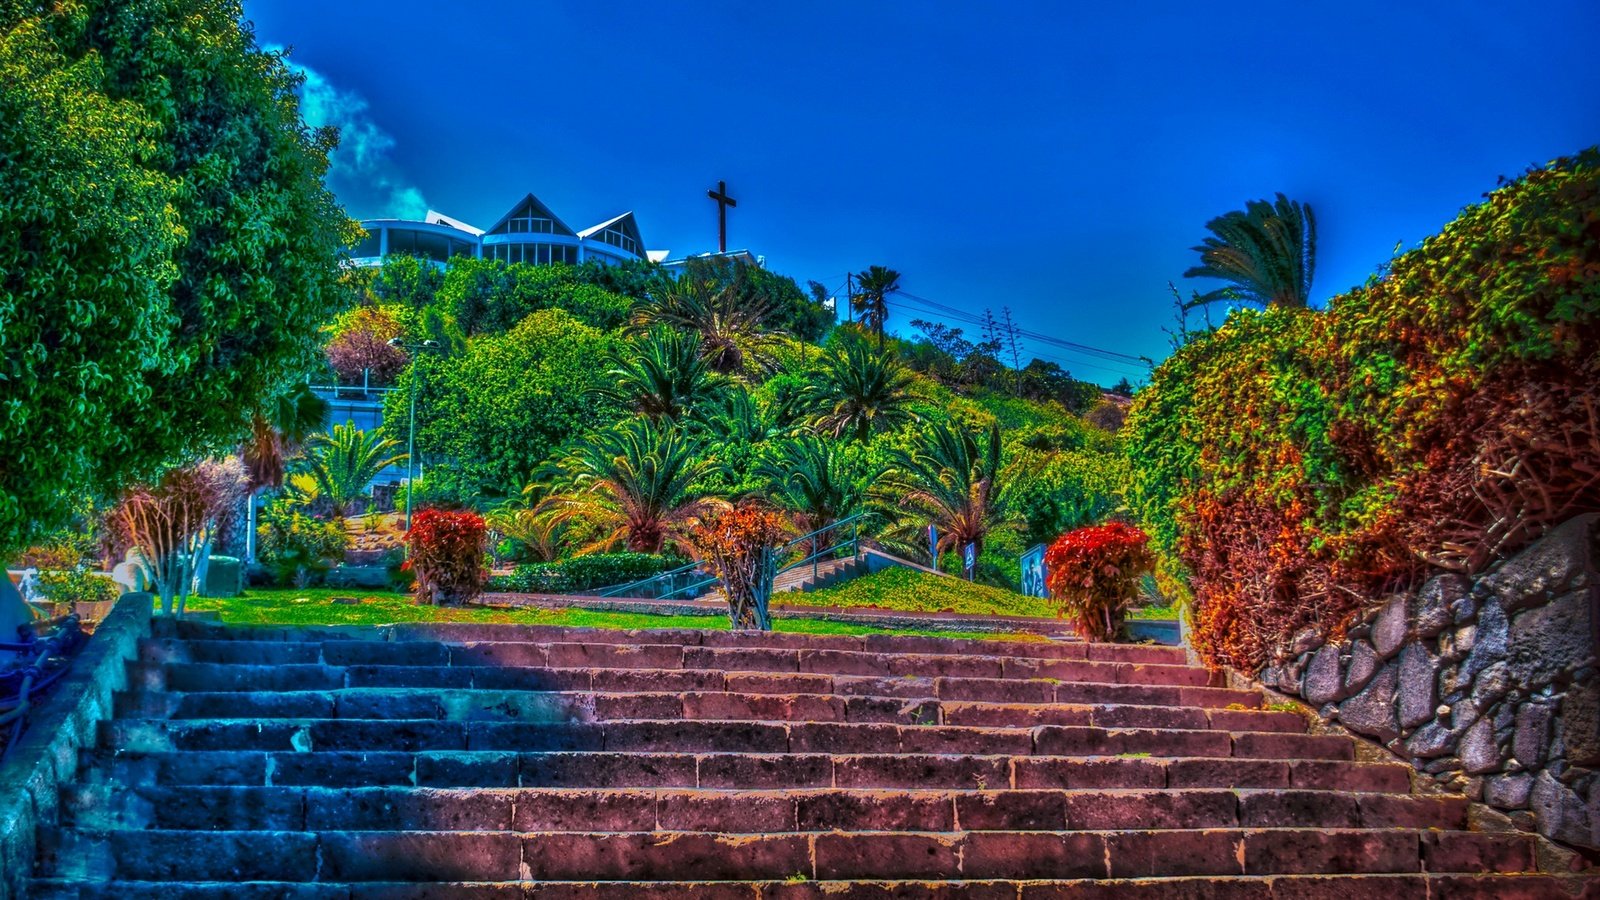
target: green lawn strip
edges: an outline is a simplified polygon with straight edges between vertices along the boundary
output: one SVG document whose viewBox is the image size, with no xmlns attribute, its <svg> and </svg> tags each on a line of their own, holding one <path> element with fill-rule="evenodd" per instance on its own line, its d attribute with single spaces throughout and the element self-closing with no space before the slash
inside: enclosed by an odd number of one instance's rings
<svg viewBox="0 0 1600 900">
<path fill-rule="evenodd" d="M 1148 606 L 1131 609 L 1128 614 L 1128 618 L 1142 620 L 1176 620 L 1179 616 L 1178 606 L 1175 604 L 1166 606 Z"/>
<path fill-rule="evenodd" d="M 225 623 L 243 625 L 374 625 L 404 622 L 452 622 L 526 624 L 625 629 L 727 629 L 727 618 L 717 616 L 664 615 L 575 609 L 494 609 L 483 607 L 438 607 L 416 604 L 409 595 L 384 591 L 316 588 L 300 589 L 252 589 L 235 598 L 190 598 L 187 608 L 193 611 L 217 611 Z M 980 639 L 1038 640 L 1038 636 L 921 628 L 893 628 L 823 620 L 779 617 L 773 629 L 784 632 L 847 635 L 885 633 Z M 360 599 L 358 604 L 333 603 L 335 597 Z"/>
<path fill-rule="evenodd" d="M 948 612 L 966 614 L 1056 618 L 1056 611 L 1048 600 L 1024 595 L 1010 590 L 972 583 L 953 577 L 935 575 L 911 569 L 896 567 L 857 578 L 838 586 L 807 593 L 789 593 L 775 599 L 775 603 L 786 605 L 849 608 L 867 608 L 916 612 Z"/>
</svg>

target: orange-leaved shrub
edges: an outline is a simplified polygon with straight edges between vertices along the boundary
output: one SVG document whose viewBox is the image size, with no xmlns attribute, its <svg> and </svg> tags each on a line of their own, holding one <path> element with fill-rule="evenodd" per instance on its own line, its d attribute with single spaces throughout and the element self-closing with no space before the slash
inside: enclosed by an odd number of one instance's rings
<svg viewBox="0 0 1600 900">
<path fill-rule="evenodd" d="M 695 557 L 720 578 L 728 602 L 732 627 L 737 630 L 771 630 L 771 623 L 768 611 L 774 564 L 771 552 L 789 531 L 787 520 L 777 512 L 752 502 L 744 502 L 735 507 L 705 516 L 687 533 L 688 544 Z"/>
<path fill-rule="evenodd" d="M 1160 555 L 1160 569 L 1192 590 L 1195 645 L 1209 664 L 1250 668 L 1282 653 L 1302 628 L 1337 634 L 1362 607 L 1387 592 L 1415 586 L 1437 569 L 1474 573 L 1523 546 L 1555 524 L 1600 505 L 1600 150 L 1590 149 L 1501 186 L 1367 284 L 1330 300 L 1327 310 L 1235 310 L 1222 327 L 1187 344 L 1159 367 L 1135 401 L 1126 430 L 1134 471 L 1129 498 Z"/>
<path fill-rule="evenodd" d="M 459 603 L 472 600 L 481 593 L 486 579 L 484 562 L 486 526 L 482 516 L 470 510 L 450 510 L 430 508 L 416 512 L 406 538 L 410 556 L 408 563 L 416 580 L 416 595 L 419 601 L 434 603 Z"/>
<path fill-rule="evenodd" d="M 1047 587 L 1061 614 L 1072 622 L 1079 635 L 1088 640 L 1107 641 L 1116 639 L 1123 631 L 1127 610 L 1137 597 L 1141 578 L 1150 571 L 1154 563 L 1148 536 L 1138 528 L 1113 520 L 1105 524 L 1080 528 L 1060 536 L 1046 551 Z"/>
</svg>

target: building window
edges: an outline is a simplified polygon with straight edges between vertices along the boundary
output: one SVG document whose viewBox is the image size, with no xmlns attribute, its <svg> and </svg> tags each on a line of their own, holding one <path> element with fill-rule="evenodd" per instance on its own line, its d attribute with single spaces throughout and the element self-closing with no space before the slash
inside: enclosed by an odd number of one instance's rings
<svg viewBox="0 0 1600 900">
<path fill-rule="evenodd" d="M 531 216 L 509 218 L 501 228 L 496 229 L 495 233 L 521 234 L 555 234 L 554 221 L 548 218 Z"/>
<path fill-rule="evenodd" d="M 617 247 L 633 255 L 638 255 L 637 244 L 631 236 L 621 230 L 613 228 L 609 228 L 602 231 L 600 236 L 602 241 Z"/>
</svg>

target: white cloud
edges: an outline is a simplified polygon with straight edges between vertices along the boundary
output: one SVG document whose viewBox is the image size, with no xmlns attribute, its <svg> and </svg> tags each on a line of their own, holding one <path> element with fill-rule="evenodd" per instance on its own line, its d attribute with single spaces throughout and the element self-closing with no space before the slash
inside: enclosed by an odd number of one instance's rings
<svg viewBox="0 0 1600 900">
<path fill-rule="evenodd" d="M 339 130 L 340 143 L 331 155 L 327 184 L 350 214 L 358 218 L 390 217 L 421 219 L 428 208 L 422 192 L 390 156 L 396 144 L 394 137 L 374 122 L 367 100 L 356 92 L 339 88 L 319 72 L 290 60 L 285 60 L 291 69 L 305 78 L 300 90 L 302 117 L 310 127 L 333 126 Z"/>
</svg>

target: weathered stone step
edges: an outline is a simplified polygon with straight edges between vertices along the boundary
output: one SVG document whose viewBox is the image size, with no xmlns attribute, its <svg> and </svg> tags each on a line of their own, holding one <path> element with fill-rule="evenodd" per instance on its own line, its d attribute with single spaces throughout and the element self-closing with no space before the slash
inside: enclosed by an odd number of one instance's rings
<svg viewBox="0 0 1600 900">
<path fill-rule="evenodd" d="M 203 663 L 141 664 L 129 665 L 130 684 L 144 689 L 203 692 L 234 691 L 282 691 L 409 687 L 502 690 L 629 692 L 696 691 L 752 693 L 861 695 L 1007 703 L 1060 703 L 1256 709 L 1262 704 L 1261 692 L 1216 687 L 1078 682 L 1052 678 L 892 677 L 804 673 L 728 672 L 717 670 L 514 667 L 488 666 L 331 666 L 311 664 L 249 665 Z"/>
<path fill-rule="evenodd" d="M 1208 829 L 1245 827 L 1466 829 L 1468 803 L 1462 798 L 1285 790 L 1174 789 L 1170 790 L 883 790 L 834 788 L 789 790 L 558 788 L 265 787 L 75 784 L 61 789 L 61 826 L 96 831 L 121 829 L 291 831 L 436 831 L 585 832 L 710 831 L 740 833 L 807 831 L 913 831 L 917 832 Z"/>
<path fill-rule="evenodd" d="M 306 752 L 222 751 L 154 752 L 100 751 L 83 753 L 84 780 L 125 784 L 355 787 L 373 785 L 455 787 L 621 787 L 941 789 L 1029 789 L 1292 788 L 1298 790 L 1404 793 L 1410 790 L 1411 767 L 1396 763 L 1365 763 L 1345 761 L 1143 757 L 1084 758 L 914 754 L 907 755 L 690 753 L 641 752 L 389 751 Z"/>
<path fill-rule="evenodd" d="M 196 750 L 577 750 L 782 753 L 918 753 L 1001 754 L 1017 756 L 1150 756 L 1353 760 L 1353 740 L 1342 736 L 1286 733 L 1042 725 L 1026 729 L 851 722 L 701 721 L 622 720 L 599 722 L 470 722 L 429 719 L 117 719 L 98 723 L 102 748 L 139 751 Z"/>
<path fill-rule="evenodd" d="M 1185 664 L 1186 654 L 1180 647 L 1039 640 L 991 640 L 896 634 L 831 635 L 784 632 L 735 632 L 722 629 L 644 629 L 630 630 L 506 624 L 437 623 L 408 623 L 377 627 L 339 626 L 233 626 L 186 620 L 175 624 L 177 639 L 264 642 L 384 641 L 392 643 L 438 643 L 455 644 L 481 642 L 616 644 L 675 644 L 686 646 L 733 648 L 822 649 L 884 653 L 951 653 L 995 656 L 1175 664 Z"/>
<path fill-rule="evenodd" d="M 1304 733 L 1307 721 L 1291 712 L 1102 704 L 1008 704 L 865 695 L 789 694 L 707 691 L 635 693 L 610 692 L 400 688 L 353 688 L 316 691 L 133 692 L 119 695 L 115 704 L 117 717 L 190 719 L 199 718 L 268 718 L 437 719 L 457 721 L 603 721 L 616 719 L 813 721 L 952 725 L 1029 728 L 1040 724 Z"/>
<path fill-rule="evenodd" d="M 479 666 L 534 668 L 598 668 L 781 672 L 892 677 L 910 676 L 1009 679 L 1049 679 L 1117 684 L 1220 685 L 1220 675 L 1202 667 L 1179 664 L 997 656 L 963 653 L 896 653 L 824 649 L 714 647 L 668 644 L 474 642 L 461 644 L 361 641 L 307 643 L 203 641 L 146 644 L 142 653 L 148 661 L 225 666 L 335 669 L 352 665 Z"/>
<path fill-rule="evenodd" d="M 320 831 L 106 831 L 42 829 L 39 874 L 46 877 L 318 882 L 408 881 L 628 880 L 941 879 L 1128 878 L 1163 876 L 1384 873 L 1485 873 L 1530 871 L 1534 864 L 1532 839 L 1523 835 L 1424 830 L 1268 829 L 948 832 L 783 832 L 731 835 L 695 831 L 605 832 Z"/>
<path fill-rule="evenodd" d="M 109 884 L 35 878 L 30 896 L 38 900 L 426 900 L 681 900 L 1026 900 L 1315 900 L 1319 898 L 1406 900 L 1576 900 L 1584 886 L 1576 880 L 1534 875 L 1309 875 L 1005 881 L 815 881 L 792 878 L 784 881 L 456 883 L 407 884 L 388 882 L 303 884 L 283 882 L 234 883 L 121 881 Z"/>
</svg>

